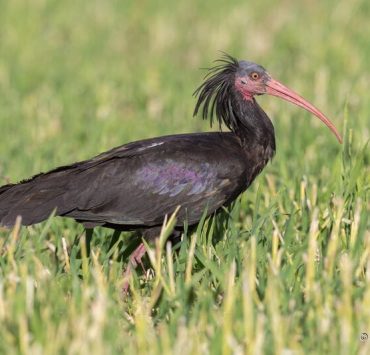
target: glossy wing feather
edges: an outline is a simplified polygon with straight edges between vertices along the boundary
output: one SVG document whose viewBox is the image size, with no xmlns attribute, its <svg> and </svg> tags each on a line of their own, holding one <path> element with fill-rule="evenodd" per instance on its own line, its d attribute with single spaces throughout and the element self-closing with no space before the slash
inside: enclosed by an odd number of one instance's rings
<svg viewBox="0 0 370 355">
<path fill-rule="evenodd" d="M 235 198 L 248 184 L 248 169 L 242 156 L 243 152 L 236 137 L 230 133 L 202 133 L 198 134 L 169 136 L 127 144 L 102 154 L 90 160 L 58 168 L 44 174 L 40 174 L 19 184 L 11 185 L 0 188 L 0 220 L 2 225 L 13 225 L 18 214 L 22 216 L 22 223 L 26 225 L 37 223 L 47 218 L 56 208 L 56 214 L 71 217 L 83 222 L 93 224 L 104 224 L 125 226 L 129 228 L 135 226 L 151 226 L 161 224 L 165 215 L 173 212 L 177 206 L 181 206 L 178 222 L 181 225 L 186 217 L 190 224 L 198 222 L 205 208 L 211 213 L 224 204 Z"/>
<path fill-rule="evenodd" d="M 149 148 L 142 154 L 124 158 L 110 159 L 96 167 L 83 172 L 76 182 L 78 186 L 86 186 L 82 193 L 75 209 L 64 215 L 85 221 L 103 221 L 108 224 L 129 225 L 140 225 L 151 226 L 161 224 L 166 214 L 171 214 L 177 206 L 181 206 L 178 222 L 181 226 L 186 217 L 190 224 L 198 222 L 206 207 L 210 214 L 229 200 L 231 196 L 236 197 L 243 188 L 242 178 L 245 167 L 241 158 L 236 154 L 230 154 L 214 135 L 210 134 L 191 139 L 187 137 L 158 143 Z M 230 148 L 238 148 L 237 142 L 229 142 Z"/>
</svg>

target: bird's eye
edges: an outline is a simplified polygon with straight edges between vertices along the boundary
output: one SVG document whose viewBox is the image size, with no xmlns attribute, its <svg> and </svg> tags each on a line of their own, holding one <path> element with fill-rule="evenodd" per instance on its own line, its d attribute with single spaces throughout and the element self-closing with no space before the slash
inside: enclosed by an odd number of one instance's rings
<svg viewBox="0 0 370 355">
<path fill-rule="evenodd" d="M 250 77 L 254 80 L 260 79 L 258 78 L 260 77 L 259 74 L 256 72 L 252 72 L 254 73 L 251 73 Z"/>
</svg>

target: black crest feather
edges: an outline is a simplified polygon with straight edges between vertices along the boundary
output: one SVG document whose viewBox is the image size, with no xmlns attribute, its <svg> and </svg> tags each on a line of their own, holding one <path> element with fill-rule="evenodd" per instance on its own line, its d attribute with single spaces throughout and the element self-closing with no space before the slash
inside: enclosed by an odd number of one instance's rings
<svg viewBox="0 0 370 355">
<path fill-rule="evenodd" d="M 205 77 L 205 81 L 200 85 L 193 95 L 199 98 L 198 99 L 193 114 L 195 117 L 201 110 L 203 119 L 209 118 L 212 126 L 215 116 L 221 128 L 222 121 L 231 131 L 236 128 L 237 122 L 234 110 L 235 106 L 233 101 L 234 99 L 234 77 L 239 67 L 238 61 L 233 57 L 228 54 L 224 53 L 222 57 L 214 62 L 218 63 L 213 67 L 208 69 L 208 72 Z"/>
</svg>

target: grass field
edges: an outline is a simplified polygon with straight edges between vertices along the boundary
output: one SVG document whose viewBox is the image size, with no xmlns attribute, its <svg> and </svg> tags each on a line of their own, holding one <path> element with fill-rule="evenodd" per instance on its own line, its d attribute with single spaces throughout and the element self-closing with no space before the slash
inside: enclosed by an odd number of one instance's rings
<svg viewBox="0 0 370 355">
<path fill-rule="evenodd" d="M 83 228 L 72 220 L 56 218 L 35 226 L 0 232 L 0 354 L 108 354 L 112 353 L 165 354 L 295 354 L 310 353 L 341 354 L 370 354 L 370 239 L 369 224 L 370 150 L 367 144 L 370 134 L 370 1 L 364 0 L 292 1 L 148 1 L 0 0 L 0 182 L 16 181 L 56 166 L 88 158 L 112 147 L 138 139 L 167 134 L 208 130 L 209 124 L 191 116 L 195 101 L 192 95 L 205 73 L 200 68 L 209 66 L 222 49 L 235 56 L 261 63 L 275 77 L 310 100 L 332 119 L 344 136 L 344 144 L 340 145 L 324 125 L 304 111 L 271 96 L 257 99 L 275 123 L 278 154 L 230 211 L 204 222 L 192 236 L 186 234 L 177 252 L 165 245 L 165 237 L 172 225 L 166 226 L 159 245 L 150 247 L 149 272 L 134 275 L 131 297 L 121 298 L 122 270 L 127 262 L 127 251 L 138 240 L 131 233 L 123 233 L 113 248 L 109 249 L 111 230 L 95 229 L 91 258 L 86 258 Z"/>
</svg>

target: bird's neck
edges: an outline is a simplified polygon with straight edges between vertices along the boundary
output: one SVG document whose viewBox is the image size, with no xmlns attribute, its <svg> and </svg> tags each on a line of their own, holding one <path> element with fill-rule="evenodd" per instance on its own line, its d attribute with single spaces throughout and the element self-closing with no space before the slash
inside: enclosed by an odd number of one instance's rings
<svg viewBox="0 0 370 355">
<path fill-rule="evenodd" d="M 258 104 L 254 98 L 247 100 L 241 97 L 238 101 L 237 120 L 236 119 L 237 125 L 233 130 L 236 135 L 240 138 L 242 146 L 246 150 L 256 149 L 260 148 L 265 156 L 264 158 L 268 160 L 272 158 L 276 150 L 274 128 L 271 121 L 267 115 Z"/>
</svg>

